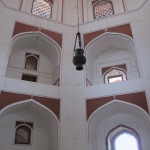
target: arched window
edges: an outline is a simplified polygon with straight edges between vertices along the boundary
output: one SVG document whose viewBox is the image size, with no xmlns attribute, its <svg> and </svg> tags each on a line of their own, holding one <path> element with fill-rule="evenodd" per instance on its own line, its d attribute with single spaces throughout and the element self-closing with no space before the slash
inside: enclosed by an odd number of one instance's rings
<svg viewBox="0 0 150 150">
<path fill-rule="evenodd" d="M 25 68 L 28 69 L 33 70 L 37 70 L 38 61 L 38 57 L 40 56 L 36 55 L 27 53 L 26 55 Z"/>
<path fill-rule="evenodd" d="M 122 132 L 118 134 L 120 135 L 116 135 L 113 141 L 112 140 L 113 144 L 114 150 L 139 150 L 138 146 L 138 142 L 135 135 L 129 132 L 125 131 Z"/>
<path fill-rule="evenodd" d="M 104 82 L 107 83 L 122 82 L 122 81 L 127 79 L 126 75 L 125 70 L 124 70 L 120 68 L 113 67 L 107 71 L 104 76 Z"/>
<path fill-rule="evenodd" d="M 21 124 L 17 126 L 16 127 L 15 138 L 15 142 L 13 143 L 18 144 L 31 144 L 31 127 L 25 123 Z"/>
<path fill-rule="evenodd" d="M 110 132 L 107 137 L 107 150 L 141 150 L 141 146 L 139 137 L 137 133 L 133 130 L 127 127 L 123 126 L 119 126 L 117 127 Z"/>
<path fill-rule="evenodd" d="M 40 16 L 47 18 L 51 18 L 52 9 L 52 5 L 46 0 L 35 0 L 33 1 L 32 10 L 32 14 Z"/>
<path fill-rule="evenodd" d="M 114 14 L 113 5 L 111 1 L 106 0 L 103 0 L 99 1 L 93 5 L 94 19 L 104 18 L 110 16 Z"/>
</svg>

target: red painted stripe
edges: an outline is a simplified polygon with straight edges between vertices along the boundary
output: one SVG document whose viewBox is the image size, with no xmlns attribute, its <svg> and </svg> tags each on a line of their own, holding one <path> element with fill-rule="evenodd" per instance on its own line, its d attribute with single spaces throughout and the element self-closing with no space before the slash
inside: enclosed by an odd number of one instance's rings
<svg viewBox="0 0 150 150">
<path fill-rule="evenodd" d="M 20 5 L 19 10 L 21 10 L 23 2 L 23 0 L 21 0 L 21 1 Z"/>
<path fill-rule="evenodd" d="M 125 4 L 124 0 L 122 0 L 123 7 L 124 9 L 124 13 L 126 10 Z"/>
<path fill-rule="evenodd" d="M 84 11 L 83 4 L 83 0 L 82 1 L 82 20 L 84 24 Z"/>
<path fill-rule="evenodd" d="M 64 4 L 64 0 L 62 0 L 62 13 L 61 18 L 61 22 L 63 22 L 63 9 L 64 5 L 63 7 Z"/>
</svg>

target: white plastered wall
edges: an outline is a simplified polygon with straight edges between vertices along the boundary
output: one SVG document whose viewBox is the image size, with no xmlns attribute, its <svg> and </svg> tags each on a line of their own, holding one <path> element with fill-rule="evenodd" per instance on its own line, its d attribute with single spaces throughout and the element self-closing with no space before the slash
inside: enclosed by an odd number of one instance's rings
<svg viewBox="0 0 150 150">
<path fill-rule="evenodd" d="M 53 6 L 52 9 L 52 18 L 50 19 L 61 22 L 62 21 L 61 18 L 63 14 L 63 22 L 66 24 L 72 25 L 76 25 L 77 23 L 77 8 L 76 6 L 77 2 L 73 0 L 72 1 L 72 3 L 71 0 L 54 0 Z M 114 14 L 119 14 L 124 13 L 124 11 L 131 11 L 137 9 L 143 5 L 146 1 L 147 0 L 138 0 L 134 1 L 128 0 L 112 0 L 114 10 Z M 79 5 L 80 23 L 81 21 L 83 16 L 84 18 L 84 22 L 93 21 L 94 19 L 93 13 L 92 0 L 83 0 L 83 7 L 84 9 L 82 10 L 82 6 L 81 0 L 79 0 Z M 10 0 L 2 0 L 8 7 L 20 10 L 20 5 L 22 2 L 22 5 L 21 10 L 28 13 L 31 13 L 32 6 L 33 2 L 33 0 L 24 0 L 21 2 L 21 0 L 14 0 L 13 2 Z M 125 10 L 124 9 L 125 6 Z M 63 12 L 62 10 L 63 8 Z M 82 12 L 83 11 L 83 15 Z"/>
<path fill-rule="evenodd" d="M 150 74 L 149 63 L 150 53 L 149 49 L 150 45 L 149 38 L 150 32 L 149 28 L 150 24 L 150 2 L 148 1 L 141 9 L 123 14 L 118 15 L 108 18 L 91 22 L 85 24 L 80 26 L 81 33 L 87 33 L 92 32 L 110 27 L 118 26 L 123 24 L 130 23 L 131 25 L 136 47 L 137 60 L 140 70 L 142 77 L 139 79 L 130 80 L 122 83 L 106 84 L 108 85 L 103 84 L 90 87 L 84 87 L 85 79 L 85 70 L 78 72 L 75 69 L 75 67 L 72 63 L 73 51 L 75 35 L 77 31 L 77 27 L 70 26 L 51 21 L 30 15 L 31 14 L 24 13 L 9 9 L 0 3 L 0 11 L 1 25 L 0 32 L 2 36 L 0 36 L 0 79 L 0 90 L 11 91 L 17 93 L 23 93 L 35 95 L 46 96 L 50 97 L 61 98 L 61 104 L 60 119 L 61 123 L 60 128 L 60 140 L 59 144 L 60 150 L 74 150 L 79 149 L 86 150 L 89 146 L 87 143 L 88 136 L 86 128 L 86 105 L 85 100 L 91 98 L 104 97 L 110 95 L 116 95 L 126 93 L 130 93 L 140 91 L 146 91 L 148 106 L 150 106 Z M 7 78 L 5 78 L 5 73 L 9 55 L 9 46 L 11 42 L 15 21 L 17 21 L 34 26 L 38 26 L 38 22 L 40 22 L 40 26 L 48 30 L 56 32 L 62 33 L 63 37 L 62 49 L 61 70 L 61 87 L 57 87 L 40 84 L 28 83 L 18 80 Z M 143 134 L 144 139 L 147 138 L 146 134 Z M 147 148 L 143 148 L 143 150 L 147 150 Z"/>
<path fill-rule="evenodd" d="M 5 149 L 19 150 L 20 148 L 24 150 L 28 149 L 31 150 L 42 150 L 40 149 L 47 150 L 51 149 L 53 150 L 57 150 L 58 138 L 58 121 L 54 115 L 46 108 L 37 102 L 31 99 L 32 100 L 27 100 L 23 102 L 18 102 L 14 104 L 9 105 L 5 108 L 1 110 L 0 115 L 0 133 L 1 131 L 0 140 L 0 149 L 4 150 Z M 15 129 L 16 121 L 29 122 L 33 123 L 33 126 L 31 140 L 31 144 L 29 145 L 22 145 L 14 144 L 15 133 Z"/>
<path fill-rule="evenodd" d="M 37 32 L 33 33 L 25 33 L 19 36 L 17 36 L 13 39 L 10 51 L 10 56 L 7 70 L 6 75 L 6 77 L 17 79 L 21 79 L 22 78 L 22 74 L 27 74 L 37 76 L 37 82 L 39 83 L 48 84 L 52 84 L 56 81 L 57 81 L 60 75 L 59 69 L 60 70 L 59 64 L 60 60 L 58 60 L 60 57 L 60 52 L 58 46 L 57 46 L 53 43 L 51 44 L 52 40 L 51 42 L 50 39 L 46 39 L 41 33 L 35 33 Z M 36 71 L 34 70 L 25 69 L 25 60 L 26 53 L 29 53 L 39 55 L 39 57 Z"/>
<path fill-rule="evenodd" d="M 121 102 L 114 100 L 114 101 L 107 104 L 106 104 L 92 114 L 90 119 L 89 120 L 88 124 L 89 130 L 89 146 L 90 150 L 93 150 L 106 149 L 107 145 L 106 144 L 106 138 L 109 132 L 114 128 L 120 125 L 123 125 L 133 129 L 138 133 L 141 140 L 142 145 L 142 149 L 146 149 L 145 150 L 150 148 L 149 141 L 148 139 L 150 138 L 150 118 L 148 114 L 144 111 L 132 104 Z M 146 136 L 146 140 L 145 138 Z"/>
</svg>

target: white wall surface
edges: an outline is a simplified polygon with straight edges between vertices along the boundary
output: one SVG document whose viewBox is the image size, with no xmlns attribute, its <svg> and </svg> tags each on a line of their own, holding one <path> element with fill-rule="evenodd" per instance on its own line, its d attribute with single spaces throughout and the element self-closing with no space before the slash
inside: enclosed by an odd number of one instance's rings
<svg viewBox="0 0 150 150">
<path fill-rule="evenodd" d="M 12 0 L 14 1 L 10 0 L 2 0 L 7 6 L 15 9 L 19 9 L 20 8 L 21 0 Z"/>
<path fill-rule="evenodd" d="M 150 74 L 149 63 L 150 53 L 149 49 L 150 45 L 149 39 L 150 31 L 149 27 L 150 25 L 150 2 L 148 1 L 141 9 L 123 14 L 114 16 L 113 17 L 95 21 L 81 25 L 80 28 L 81 33 L 85 33 L 92 32 L 109 27 L 116 26 L 123 24 L 130 23 L 135 41 L 137 60 L 139 67 L 141 78 L 127 81 L 122 83 L 106 84 L 108 85 L 103 84 L 89 87 L 84 87 L 86 74 L 85 75 L 85 70 L 79 72 L 75 70 L 75 66 L 72 64 L 73 50 L 74 45 L 75 35 L 77 31 L 77 26 L 73 27 L 55 22 L 47 20 L 28 14 L 9 9 L 5 7 L 0 3 L 0 16 L 1 20 L 0 27 L 1 25 L 0 32 L 1 33 L 0 40 L 0 90 L 10 91 L 17 93 L 22 93 L 59 98 L 61 99 L 60 122 L 61 122 L 60 129 L 59 138 L 58 136 L 59 142 L 58 147 L 62 150 L 74 150 L 79 149 L 86 150 L 90 146 L 86 143 L 88 142 L 88 138 L 86 114 L 86 104 L 85 100 L 89 98 L 105 97 L 105 96 L 136 92 L 141 91 L 146 91 L 146 95 L 148 104 L 150 107 Z M 61 70 L 61 87 L 56 87 L 48 85 L 44 85 L 39 83 L 28 83 L 23 81 L 19 81 L 14 79 L 5 78 L 5 74 L 7 66 L 9 55 L 10 44 L 12 39 L 12 35 L 15 21 L 18 21 L 27 24 L 31 25 L 38 26 L 40 21 L 41 27 L 56 32 L 62 33 L 63 37 L 62 49 Z M 149 132 L 145 133 L 149 127 L 144 126 L 141 136 L 145 139 L 149 139 L 148 133 Z M 66 17 L 66 23 L 67 19 L 71 25 L 77 21 L 75 19 L 69 20 L 71 16 L 76 13 L 73 13 Z M 149 145 L 144 144 L 143 150 L 149 150 Z M 148 142 L 146 141 L 142 141 L 143 143 Z M 64 4 L 65 7 L 71 4 L 66 5 Z M 73 1 L 72 4 L 76 4 Z M 116 116 L 120 116 L 117 113 Z"/>
<path fill-rule="evenodd" d="M 149 127 L 150 119 L 149 121 L 150 118 L 139 109 L 129 104 L 120 103 L 120 102 L 115 101 L 105 106 L 97 111 L 92 117 L 89 121 L 89 144 L 90 150 L 93 150 L 106 149 L 106 138 L 109 132 L 114 128 L 119 125 L 124 125 L 135 130 L 139 134 L 142 144 L 142 149 L 146 149 L 145 150 L 150 148 L 149 142 L 150 132 L 149 133 L 150 125 Z M 147 136 L 147 140 L 143 137 Z"/>
<path fill-rule="evenodd" d="M 40 53 L 35 50 L 20 50 L 22 51 L 17 51 L 17 52 L 10 56 L 8 67 L 6 74 L 6 77 L 18 79 L 20 79 L 22 78 L 22 74 L 26 74 L 33 75 L 37 76 L 38 78 L 37 82 L 42 83 L 48 84 L 52 84 L 51 71 L 51 63 L 49 59 L 41 53 Z M 25 59 L 26 53 L 31 53 L 39 55 L 39 59 L 38 64 L 37 71 L 26 69 L 25 68 Z"/>
<path fill-rule="evenodd" d="M 55 0 L 53 4 L 52 11 L 52 20 L 59 21 L 59 22 L 63 21 L 63 23 L 71 25 L 76 25 L 77 23 L 77 1 L 71 0 Z M 84 18 L 84 22 L 92 21 L 94 20 L 93 13 L 92 3 L 91 0 L 83 0 L 83 10 L 82 10 L 82 5 L 81 0 L 79 0 L 79 5 L 80 23 L 81 21 L 83 16 Z M 124 0 L 124 3 L 126 11 L 129 11 L 137 9 L 143 5 L 147 0 Z M 112 0 L 114 10 L 114 14 L 117 14 L 124 13 L 124 8 L 122 0 Z M 23 0 L 21 10 L 24 12 L 32 14 L 31 13 L 33 1 L 34 0 Z M 7 6 L 14 9 L 20 9 L 21 0 L 14 0 L 13 2 L 10 0 L 2 0 L 6 6 Z M 82 11 L 85 12 L 83 14 Z M 63 19 L 62 21 L 62 17 L 63 15 Z"/>
<path fill-rule="evenodd" d="M 42 113 L 41 110 L 44 109 L 39 106 L 35 106 L 38 105 L 33 103 L 33 102 L 27 102 L 27 104 L 19 104 L 18 107 L 14 106 L 12 106 L 9 110 L 5 110 L 3 111 L 5 112 L 1 113 L 0 126 L 1 135 L 0 136 L 0 149 L 4 150 L 5 149 L 19 150 L 20 149 L 27 150 L 25 149 L 34 150 L 42 150 L 40 149 L 46 150 L 53 149 L 51 150 L 56 150 L 57 148 L 57 138 L 58 136 L 57 129 L 58 131 L 57 126 L 56 119 L 49 114 L 49 117 L 47 113 L 46 115 L 46 110 L 42 110 L 44 111 Z M 16 121 L 29 122 L 33 123 L 33 126 L 31 139 L 31 143 L 30 145 L 26 145 L 14 144 L 15 133 L 15 129 Z"/>
</svg>

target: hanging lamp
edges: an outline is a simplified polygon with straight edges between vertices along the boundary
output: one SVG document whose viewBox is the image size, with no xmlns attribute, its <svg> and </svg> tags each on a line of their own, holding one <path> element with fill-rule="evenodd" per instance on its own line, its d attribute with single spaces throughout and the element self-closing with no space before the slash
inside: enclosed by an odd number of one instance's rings
<svg viewBox="0 0 150 150">
<path fill-rule="evenodd" d="M 85 65 L 86 61 L 86 57 L 84 55 L 84 50 L 82 44 L 81 35 L 79 31 L 79 11 L 78 0 L 77 1 L 77 10 L 78 24 L 78 31 L 76 35 L 74 49 L 73 59 L 73 63 L 76 67 L 76 70 L 80 71 L 83 70 L 83 65 Z"/>
</svg>

